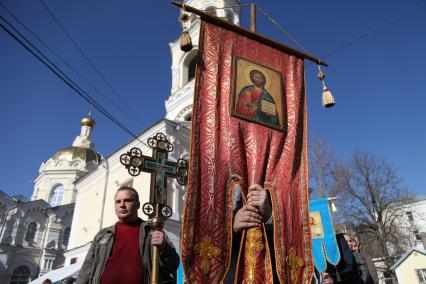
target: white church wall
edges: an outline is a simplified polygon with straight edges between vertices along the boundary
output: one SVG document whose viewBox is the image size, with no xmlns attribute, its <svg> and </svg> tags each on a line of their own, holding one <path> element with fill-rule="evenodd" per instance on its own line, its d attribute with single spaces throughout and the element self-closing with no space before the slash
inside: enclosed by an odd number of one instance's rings
<svg viewBox="0 0 426 284">
<path fill-rule="evenodd" d="M 87 178 L 85 178 L 83 182 L 76 185 L 77 193 L 73 219 L 71 232 L 68 249 L 71 249 L 85 244 L 90 241 L 100 228 L 99 223 L 101 217 L 102 205 L 102 201 L 105 183 L 105 170 L 100 167 L 100 174 L 96 175 L 91 175 Z"/>
</svg>

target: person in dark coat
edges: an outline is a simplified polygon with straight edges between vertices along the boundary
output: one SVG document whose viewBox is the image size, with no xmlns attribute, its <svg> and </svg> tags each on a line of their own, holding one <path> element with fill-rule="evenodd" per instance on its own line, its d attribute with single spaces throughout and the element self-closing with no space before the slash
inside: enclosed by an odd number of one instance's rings
<svg viewBox="0 0 426 284">
<path fill-rule="evenodd" d="M 378 279 L 377 272 L 375 266 L 370 257 L 361 252 L 361 246 L 358 241 L 354 238 L 352 238 L 352 250 L 356 260 L 361 279 L 362 279 L 364 284 L 376 284 L 378 283 Z"/>
<path fill-rule="evenodd" d="M 340 253 L 340 260 L 336 267 L 329 266 L 328 271 L 332 278 L 334 283 L 355 284 L 362 284 L 362 281 L 359 275 L 355 258 L 346 240 L 345 239 L 344 234 L 336 234 L 336 238 Z"/>
</svg>

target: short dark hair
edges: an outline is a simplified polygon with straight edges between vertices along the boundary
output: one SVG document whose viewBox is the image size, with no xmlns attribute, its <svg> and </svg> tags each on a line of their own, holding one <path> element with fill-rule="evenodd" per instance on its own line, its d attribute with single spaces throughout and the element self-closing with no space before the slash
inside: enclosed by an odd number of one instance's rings
<svg viewBox="0 0 426 284">
<path fill-rule="evenodd" d="M 116 193 L 120 191 L 127 190 L 132 192 L 135 197 L 137 202 L 139 202 L 139 195 L 137 191 L 133 188 L 128 186 L 123 186 L 118 188 Z"/>
</svg>

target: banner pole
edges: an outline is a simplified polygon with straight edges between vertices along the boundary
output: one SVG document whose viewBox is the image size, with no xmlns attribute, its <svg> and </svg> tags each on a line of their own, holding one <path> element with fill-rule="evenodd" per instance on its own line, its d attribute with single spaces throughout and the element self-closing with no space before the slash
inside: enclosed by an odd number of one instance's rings
<svg viewBox="0 0 426 284">
<path fill-rule="evenodd" d="M 250 5 L 251 9 L 250 26 L 250 30 L 255 33 L 256 31 L 256 4 L 252 3 Z"/>
</svg>

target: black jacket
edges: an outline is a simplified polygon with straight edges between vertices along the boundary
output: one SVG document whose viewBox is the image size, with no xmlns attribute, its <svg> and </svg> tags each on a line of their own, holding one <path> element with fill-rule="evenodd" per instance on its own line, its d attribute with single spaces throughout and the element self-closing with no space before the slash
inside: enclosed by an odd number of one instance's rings
<svg viewBox="0 0 426 284">
<path fill-rule="evenodd" d="M 339 247 L 340 255 L 340 260 L 336 267 L 329 267 L 328 271 L 331 275 L 335 283 L 354 284 L 361 284 L 363 283 L 359 275 L 355 258 L 346 241 L 344 238 L 343 234 L 336 234 L 337 243 Z M 339 283 L 338 278 L 341 278 Z"/>
</svg>

